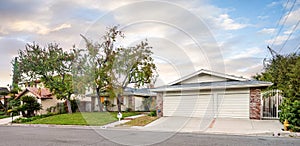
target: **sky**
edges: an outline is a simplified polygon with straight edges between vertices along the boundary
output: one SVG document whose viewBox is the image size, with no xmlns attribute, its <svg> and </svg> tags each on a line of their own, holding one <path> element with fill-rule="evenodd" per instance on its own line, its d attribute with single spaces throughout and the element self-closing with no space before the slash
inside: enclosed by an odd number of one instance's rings
<svg viewBox="0 0 300 146">
<path fill-rule="evenodd" d="M 263 72 L 263 58 L 270 59 L 271 55 L 267 49 L 268 45 L 279 54 L 287 54 L 299 51 L 300 41 L 299 31 L 300 27 L 300 0 L 254 0 L 250 1 L 230 0 L 174 0 L 170 1 L 162 0 L 145 1 L 125 0 L 121 1 L 113 0 L 50 0 L 46 1 L 34 0 L 12 0 L 8 1 L 0 1 L 0 16 L 1 20 L 0 29 L 0 86 L 11 84 L 12 72 L 11 60 L 18 55 L 18 50 L 23 50 L 26 44 L 35 42 L 43 46 L 49 43 L 57 43 L 66 50 L 71 49 L 73 45 L 81 49 L 84 45 L 80 33 L 95 42 L 99 41 L 107 28 L 116 25 L 124 32 L 125 37 L 117 44 L 121 46 L 132 46 L 146 39 L 153 48 L 153 56 L 159 74 L 156 85 L 163 85 L 201 69 L 207 69 L 228 74 L 250 78 L 257 73 Z"/>
</svg>

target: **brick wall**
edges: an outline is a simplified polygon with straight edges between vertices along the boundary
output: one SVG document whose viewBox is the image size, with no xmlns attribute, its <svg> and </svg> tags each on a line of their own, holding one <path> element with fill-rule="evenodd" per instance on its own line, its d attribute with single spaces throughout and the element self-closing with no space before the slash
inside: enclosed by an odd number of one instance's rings
<svg viewBox="0 0 300 146">
<path fill-rule="evenodd" d="M 162 117 L 163 115 L 163 94 L 161 93 L 157 93 L 156 104 L 157 105 L 156 109 L 157 115 L 158 117 Z"/>
<path fill-rule="evenodd" d="M 250 106 L 249 104 L 250 108 L 250 117 L 248 118 L 253 119 L 261 119 L 261 89 L 254 88 L 250 88 Z"/>
</svg>

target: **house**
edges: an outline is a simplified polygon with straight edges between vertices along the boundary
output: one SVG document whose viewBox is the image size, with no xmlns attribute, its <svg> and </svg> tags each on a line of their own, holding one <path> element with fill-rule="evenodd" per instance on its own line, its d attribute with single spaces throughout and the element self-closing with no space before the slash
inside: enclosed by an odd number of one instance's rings
<svg viewBox="0 0 300 146">
<path fill-rule="evenodd" d="M 246 118 L 255 119 L 261 119 L 261 89 L 265 88 L 272 85 L 273 83 L 254 80 L 249 80 L 244 78 L 203 69 L 189 75 L 183 77 L 165 86 L 159 87 L 151 90 L 158 93 L 157 98 L 157 114 L 160 116 L 171 116 L 194 117 L 201 117 L 199 118 L 212 117 Z"/>
<path fill-rule="evenodd" d="M 156 93 L 152 92 L 147 88 L 143 88 L 139 89 L 131 88 L 127 87 L 129 88 L 126 88 L 121 99 L 121 110 L 124 111 L 129 111 L 127 110 L 136 111 L 146 111 L 155 110 L 156 106 Z M 93 94 L 89 94 L 84 97 L 78 97 L 76 98 L 80 100 L 80 103 L 79 108 L 81 112 L 86 111 L 90 112 L 91 111 L 99 111 L 99 106 L 97 100 L 97 96 Z M 117 98 L 110 98 L 104 95 L 100 98 L 100 100 L 104 107 L 104 110 L 113 111 L 118 111 L 117 104 Z M 105 105 L 105 102 L 109 104 Z"/>
<path fill-rule="evenodd" d="M 56 106 L 58 102 L 62 102 L 61 100 L 57 100 L 55 96 L 48 90 L 50 89 L 44 88 L 30 87 L 26 87 L 25 90 L 24 90 L 16 96 L 16 99 L 18 99 L 22 97 L 23 96 L 32 96 L 36 98 L 37 102 L 41 104 L 42 108 L 42 109 L 37 112 L 37 115 L 46 114 L 47 112 L 47 108 L 51 107 L 52 106 Z"/>
<path fill-rule="evenodd" d="M 5 87 L 0 87 L 0 109 L 5 108 L 6 101 L 8 98 L 12 98 L 7 94 L 9 94 L 9 90 Z"/>
</svg>

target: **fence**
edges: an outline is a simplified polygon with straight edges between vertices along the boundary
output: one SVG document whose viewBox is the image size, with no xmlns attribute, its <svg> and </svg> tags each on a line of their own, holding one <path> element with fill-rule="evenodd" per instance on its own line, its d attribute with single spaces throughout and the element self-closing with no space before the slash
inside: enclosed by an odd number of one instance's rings
<svg viewBox="0 0 300 146">
<path fill-rule="evenodd" d="M 280 90 L 274 89 L 276 90 L 271 90 L 263 92 L 262 91 L 261 98 L 262 110 L 261 108 L 262 118 L 264 119 L 279 119 L 279 115 L 280 109 L 279 111 L 279 106 L 282 102 L 284 97 L 283 98 L 282 93 Z"/>
</svg>

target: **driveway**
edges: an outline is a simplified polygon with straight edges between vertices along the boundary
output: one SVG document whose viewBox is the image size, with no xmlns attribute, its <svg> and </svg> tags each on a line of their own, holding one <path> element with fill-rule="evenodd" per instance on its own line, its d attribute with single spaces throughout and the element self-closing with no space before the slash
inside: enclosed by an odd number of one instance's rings
<svg viewBox="0 0 300 146">
<path fill-rule="evenodd" d="M 201 132 L 205 131 L 213 119 L 214 118 L 198 118 L 180 117 L 162 117 L 157 120 L 144 127 L 143 130 L 159 131 L 174 132 Z"/>
<path fill-rule="evenodd" d="M 253 120 L 240 118 L 215 118 L 217 119 L 209 118 L 200 118 L 178 117 L 162 117 L 148 125 L 143 128 L 143 130 L 159 131 L 178 132 L 194 132 L 217 133 L 229 134 L 248 135 L 267 134 L 272 135 L 275 131 L 275 133 L 279 133 L 284 126 L 277 120 Z"/>
</svg>

